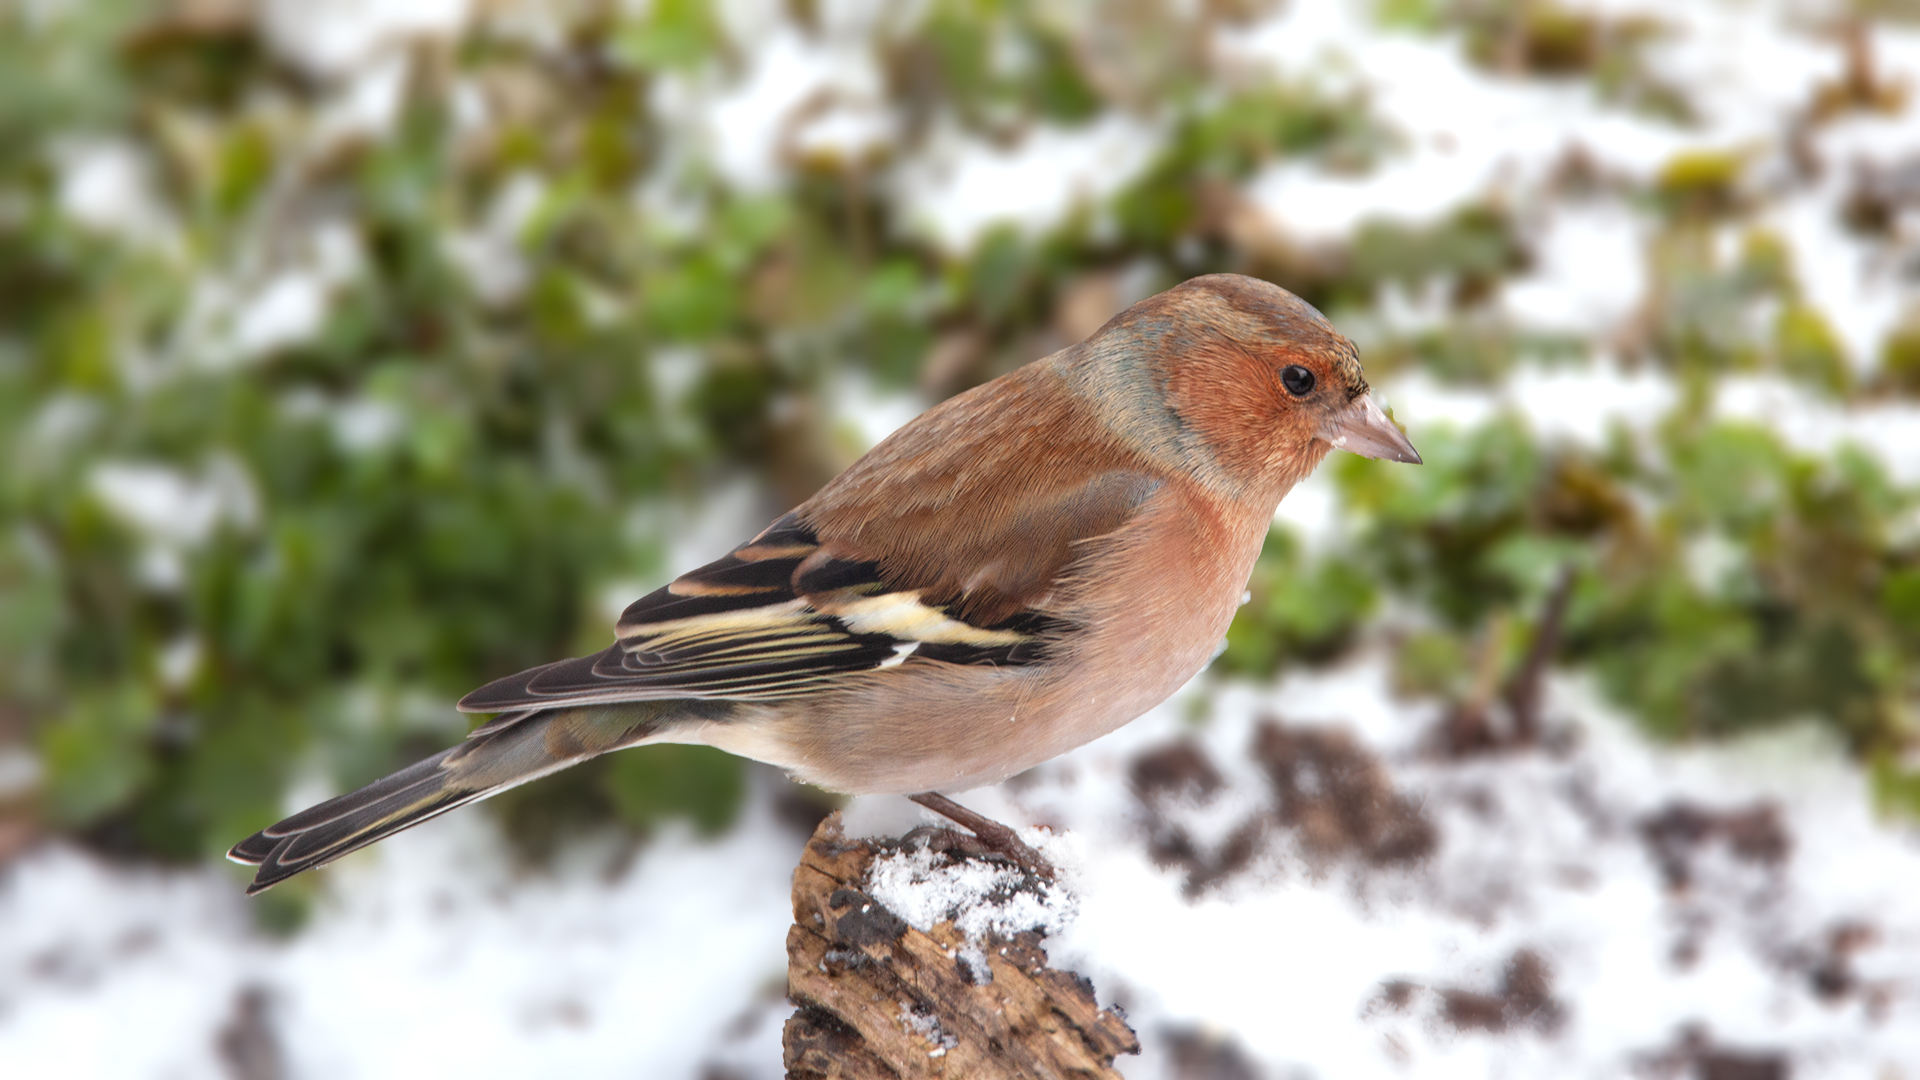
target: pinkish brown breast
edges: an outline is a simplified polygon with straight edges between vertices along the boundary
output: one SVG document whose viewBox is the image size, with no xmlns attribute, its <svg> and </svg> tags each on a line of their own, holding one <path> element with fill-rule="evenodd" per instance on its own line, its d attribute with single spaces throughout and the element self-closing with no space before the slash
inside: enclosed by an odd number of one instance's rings
<svg viewBox="0 0 1920 1080">
<path fill-rule="evenodd" d="M 1106 734 L 1165 700 L 1205 665 L 1232 619 L 1267 530 L 1272 510 L 1233 507 L 1225 514 L 1207 508 L 1181 485 L 1171 483 L 1153 496 L 1128 526 L 1090 543 L 1086 556 L 1043 606 L 1087 627 L 1064 654 L 1044 665 L 1022 668 L 960 667 L 917 659 L 848 680 L 844 690 L 766 707 L 754 719 L 710 725 L 677 736 L 782 766 L 802 781 L 853 794 L 905 794 L 933 790 L 955 792 L 994 783 Z"/>
</svg>

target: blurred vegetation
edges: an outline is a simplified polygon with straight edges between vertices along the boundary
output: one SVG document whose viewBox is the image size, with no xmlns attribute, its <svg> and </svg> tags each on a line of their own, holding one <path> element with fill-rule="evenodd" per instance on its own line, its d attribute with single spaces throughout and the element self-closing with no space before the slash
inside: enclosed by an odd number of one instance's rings
<svg viewBox="0 0 1920 1080">
<path fill-rule="evenodd" d="M 0 6 L 0 664 L 0 747 L 33 755 L 40 778 L 0 812 L 131 854 L 209 856 L 284 811 L 290 789 L 336 790 L 368 781 L 461 735 L 451 700 L 489 678 L 605 645 L 609 604 L 667 576 L 666 545 L 700 493 L 750 480 L 769 519 L 850 462 L 848 388 L 934 400 L 1076 340 L 1129 301 L 1198 273 L 1231 270 L 1265 275 L 1363 328 L 1387 293 L 1444 296 L 1445 318 L 1421 331 L 1372 334 L 1370 370 L 1417 368 L 1462 387 L 1498 383 L 1516 364 L 1584 357 L 1588 342 L 1520 336 L 1497 319 L 1490 301 L 1531 258 L 1514 208 L 1490 201 L 1422 226 L 1372 222 L 1341 243 L 1303 247 L 1265 227 L 1238 187 L 1282 160 L 1356 174 L 1398 151 L 1397 133 L 1360 95 L 1215 65 L 1206 42 L 1262 5 L 1131 2 L 1102 17 L 1036 5 L 938 1 L 897 17 L 872 43 L 896 129 L 864 151 L 809 146 L 788 116 L 771 185 L 735 185 L 709 159 L 685 103 L 745 63 L 719 16 L 690 0 L 631 14 L 616 5 L 503 5 L 454 40 L 395 51 L 390 117 L 360 119 L 375 91 L 289 59 L 241 4 Z M 1883 792 L 1920 812 L 1912 710 L 1920 690 L 1920 544 L 1911 527 L 1917 501 L 1856 454 L 1810 459 L 1759 429 L 1693 422 L 1688 408 L 1725 372 L 1770 371 L 1835 401 L 1920 386 L 1911 328 L 1890 338 L 1878 383 L 1857 381 L 1834 332 L 1801 290 L 1783 244 L 1758 229 L 1718 243 L 1751 196 L 1740 157 L 1678 159 L 1638 201 L 1653 226 L 1651 299 L 1625 347 L 1682 383 L 1682 407 L 1649 444 L 1620 435 L 1604 454 L 1543 443 L 1516 419 L 1465 432 L 1419 432 L 1425 469 L 1332 462 L 1353 542 L 1323 554 L 1276 530 L 1217 671 L 1256 677 L 1341 656 L 1390 605 L 1419 614 L 1398 645 L 1408 691 L 1451 696 L 1488 648 L 1512 663 L 1562 566 L 1580 570 L 1561 650 L 1660 736 L 1702 738 L 1803 719 L 1833 726 L 1874 770 Z M 994 228 L 963 252 L 946 251 L 913 226 L 897 171 L 946 139 L 1009 145 L 1041 125 L 1071 129 L 1118 113 L 1163 133 L 1144 167 L 1115 194 L 1041 233 Z M 619 756 L 495 801 L 510 833 L 531 853 L 587 820 L 645 831 L 668 816 L 724 828 L 744 788 L 739 764 L 721 754 L 677 747 Z M 1468 55 L 1508 73 L 1592 76 L 1609 97 L 1685 117 L 1632 61 L 1657 27 L 1599 25 L 1542 5 L 1451 7 L 1393 4 L 1381 16 L 1417 28 L 1468 27 Z M 788 13 L 800 33 L 822 33 L 810 4 Z"/>
</svg>

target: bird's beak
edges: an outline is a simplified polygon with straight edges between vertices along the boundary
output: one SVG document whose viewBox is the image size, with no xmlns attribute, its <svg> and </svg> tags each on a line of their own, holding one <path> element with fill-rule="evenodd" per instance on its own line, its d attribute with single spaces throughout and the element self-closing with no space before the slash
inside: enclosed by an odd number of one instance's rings
<svg viewBox="0 0 1920 1080">
<path fill-rule="evenodd" d="M 1344 410 L 1333 415 L 1322 426 L 1319 436 L 1336 447 L 1365 457 L 1417 464 L 1422 463 L 1422 459 L 1404 434 L 1388 417 L 1368 392 L 1355 399 Z"/>
</svg>

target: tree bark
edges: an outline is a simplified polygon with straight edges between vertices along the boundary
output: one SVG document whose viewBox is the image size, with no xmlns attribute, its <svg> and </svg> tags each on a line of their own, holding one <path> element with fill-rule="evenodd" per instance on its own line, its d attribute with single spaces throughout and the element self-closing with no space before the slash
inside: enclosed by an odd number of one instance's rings
<svg viewBox="0 0 1920 1080">
<path fill-rule="evenodd" d="M 836 812 L 817 828 L 793 877 L 794 924 L 788 934 L 788 995 L 797 1008 L 784 1030 L 784 1060 L 789 1080 L 900 1080 L 947 1076 L 983 1080 L 1119 1079 L 1112 1065 L 1115 1055 L 1139 1052 L 1138 1040 L 1117 1011 L 1098 1007 L 1091 982 L 1075 973 L 1050 969 L 1037 932 L 980 940 L 990 977 L 979 983 L 961 951 L 969 944 L 950 922 L 916 930 L 863 892 L 869 866 L 876 856 L 898 848 L 894 841 L 848 841 Z M 955 859 L 978 857 L 950 850 Z"/>
</svg>

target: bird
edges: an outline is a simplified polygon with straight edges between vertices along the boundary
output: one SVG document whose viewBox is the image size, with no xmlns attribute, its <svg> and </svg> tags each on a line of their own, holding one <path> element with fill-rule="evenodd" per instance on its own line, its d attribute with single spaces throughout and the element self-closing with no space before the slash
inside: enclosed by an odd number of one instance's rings
<svg viewBox="0 0 1920 1080">
<path fill-rule="evenodd" d="M 898 429 L 811 497 L 717 560 L 685 573 L 625 608 L 606 651 L 537 667 L 486 684 L 458 701 L 460 711 L 494 715 L 458 744 L 374 783 L 297 813 L 235 844 L 228 858 L 257 868 L 249 895 L 452 809 L 615 750 L 661 743 L 699 743 L 780 767 L 796 780 L 840 793 L 905 795 L 959 822 L 990 844 L 1019 846 L 1008 828 L 965 809 L 947 796 L 998 782 L 1119 728 L 1166 699 L 1208 663 L 1237 609 L 1281 499 L 1334 449 L 1418 465 L 1418 452 L 1375 400 L 1354 345 L 1315 308 L 1279 286 L 1243 275 L 1195 277 L 1121 311 L 1087 339 L 943 401 Z"/>
</svg>

